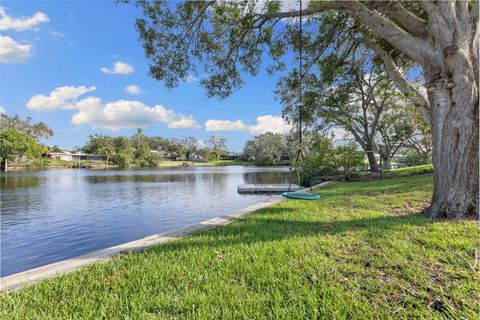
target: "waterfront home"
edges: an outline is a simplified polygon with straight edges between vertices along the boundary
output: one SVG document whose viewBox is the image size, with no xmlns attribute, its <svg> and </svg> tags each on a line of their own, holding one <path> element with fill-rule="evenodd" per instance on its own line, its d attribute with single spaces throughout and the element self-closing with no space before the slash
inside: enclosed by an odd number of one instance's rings
<svg viewBox="0 0 480 320">
<path fill-rule="evenodd" d="M 151 153 L 159 158 L 164 161 L 172 161 L 181 160 L 178 154 L 179 153 L 160 150 L 151 150 Z"/>
<path fill-rule="evenodd" d="M 55 160 L 70 161 L 71 161 L 75 160 L 72 153 L 68 151 L 64 150 L 61 150 L 57 151 L 47 151 L 47 152 L 43 154 L 43 157 Z"/>
<path fill-rule="evenodd" d="M 43 157 L 55 160 L 67 161 L 90 160 L 90 161 L 95 160 L 106 161 L 108 156 L 104 155 L 94 154 L 88 154 L 81 151 L 72 152 L 65 150 L 60 150 L 58 151 L 47 151 L 47 152 L 43 154 Z"/>
<path fill-rule="evenodd" d="M 244 154 L 239 152 L 231 152 L 223 158 L 226 160 L 242 160 L 244 158 Z"/>
<path fill-rule="evenodd" d="M 86 160 L 93 161 L 91 160 L 105 161 L 107 160 L 107 156 L 106 155 L 96 154 L 88 154 L 81 151 L 77 151 L 72 154 L 74 160 Z"/>
<path fill-rule="evenodd" d="M 206 161 L 208 160 L 203 157 L 199 155 L 192 155 L 188 157 L 188 161 L 195 162 L 208 162 Z"/>
</svg>

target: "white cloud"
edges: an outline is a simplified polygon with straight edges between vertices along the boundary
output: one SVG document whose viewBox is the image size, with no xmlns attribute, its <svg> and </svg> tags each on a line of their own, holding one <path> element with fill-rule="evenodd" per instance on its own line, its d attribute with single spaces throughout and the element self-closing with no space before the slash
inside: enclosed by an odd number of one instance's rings
<svg viewBox="0 0 480 320">
<path fill-rule="evenodd" d="M 32 45 L 24 44 L 19 44 L 13 39 L 7 36 L 0 35 L 0 63 L 20 63 L 26 61 L 30 57 L 32 53 L 33 47 Z"/>
<path fill-rule="evenodd" d="M 0 106 L 0 114 L 6 114 L 6 109 L 2 106 Z"/>
<path fill-rule="evenodd" d="M 241 120 L 232 121 L 228 120 L 218 120 L 210 119 L 205 122 L 205 125 L 206 131 L 243 131 L 248 129 L 247 125 Z"/>
<path fill-rule="evenodd" d="M 199 126 L 196 121 L 192 116 L 180 116 L 180 118 L 168 124 L 168 127 L 173 129 L 188 128 L 199 128 Z"/>
<path fill-rule="evenodd" d="M 100 98 L 91 97 L 82 100 L 77 103 L 76 108 L 80 111 L 72 117 L 72 124 L 79 125 L 87 124 L 95 128 L 105 128 L 114 131 L 125 129 L 148 127 L 156 123 L 165 123 L 171 128 L 194 128 L 198 127 L 196 121 L 191 117 L 187 117 L 179 115 L 172 110 L 167 109 L 160 105 L 150 107 L 138 101 L 120 100 L 113 102 L 104 105 Z"/>
<path fill-rule="evenodd" d="M 8 15 L 4 7 L 0 7 L 0 30 L 7 30 L 12 29 L 18 31 L 22 31 L 34 28 L 36 26 L 41 23 L 50 21 L 48 16 L 42 12 L 38 11 L 33 16 L 29 17 L 24 17 L 14 18 Z"/>
<path fill-rule="evenodd" d="M 268 132 L 286 134 L 291 130 L 291 125 L 287 122 L 280 116 L 267 115 L 257 117 L 256 124 L 252 125 L 247 125 L 241 120 L 232 121 L 228 120 L 218 120 L 210 119 L 205 122 L 206 131 L 247 131 L 254 135 L 256 135 Z"/>
<path fill-rule="evenodd" d="M 32 97 L 26 104 L 27 108 L 35 110 L 46 111 L 52 111 L 58 109 L 74 109 L 76 100 L 80 96 L 96 89 L 94 86 L 90 87 L 82 86 L 78 87 L 70 86 L 64 86 L 55 89 L 51 92 L 49 96 L 45 96 L 40 94 Z"/>
<path fill-rule="evenodd" d="M 72 118 L 71 123 L 77 125 L 89 125 L 94 128 L 105 128 L 114 131 L 125 129 L 148 127 L 157 123 L 163 123 L 174 129 L 181 128 L 196 128 L 199 126 L 192 116 L 186 116 L 179 114 L 160 105 L 150 107 L 138 101 L 124 100 L 119 100 L 114 102 L 104 103 L 99 97 L 89 97 L 79 100 L 78 98 L 87 92 L 95 90 L 95 87 L 89 87 L 83 86 L 79 87 L 65 86 L 53 90 L 49 96 L 37 95 L 31 98 L 27 104 L 27 108 L 44 111 L 72 109 L 77 111 Z"/>
<path fill-rule="evenodd" d="M 136 85 L 130 85 L 125 88 L 125 89 L 128 93 L 133 94 L 140 94 L 142 91 L 140 87 Z"/>
<path fill-rule="evenodd" d="M 111 69 L 105 68 L 107 67 L 103 67 L 100 69 L 103 73 L 112 74 L 129 74 L 134 72 L 134 68 L 126 63 L 119 61 L 118 61 L 114 63 L 114 67 Z"/>
<path fill-rule="evenodd" d="M 260 134 L 268 132 L 286 134 L 291 130 L 291 125 L 281 117 L 279 116 L 267 115 L 257 117 L 257 124 L 249 127 L 250 133 L 255 134 Z"/>
</svg>

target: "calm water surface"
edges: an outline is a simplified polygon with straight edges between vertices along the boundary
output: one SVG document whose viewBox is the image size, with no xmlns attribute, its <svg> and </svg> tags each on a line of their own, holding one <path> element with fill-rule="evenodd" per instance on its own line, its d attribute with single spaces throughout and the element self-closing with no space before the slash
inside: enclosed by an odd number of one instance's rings
<svg viewBox="0 0 480 320">
<path fill-rule="evenodd" d="M 269 168 L 229 166 L 225 167 L 202 167 L 175 169 L 99 170 L 65 169 L 7 173 L 1 176 L 1 277 L 133 240 L 178 227 L 186 226 L 263 201 L 272 197 L 268 195 L 239 195 L 235 186 L 245 183 L 284 183 L 288 181 L 288 168 Z"/>
</svg>

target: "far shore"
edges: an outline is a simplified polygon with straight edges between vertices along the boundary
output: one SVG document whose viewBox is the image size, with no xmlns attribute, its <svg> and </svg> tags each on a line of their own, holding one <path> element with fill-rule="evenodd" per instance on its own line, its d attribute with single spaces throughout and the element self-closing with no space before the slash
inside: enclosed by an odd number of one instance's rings
<svg viewBox="0 0 480 320">
<path fill-rule="evenodd" d="M 127 167 L 111 164 L 107 164 L 103 161 L 92 161 L 80 163 L 73 161 L 51 161 L 51 163 L 43 165 L 38 165 L 34 164 L 9 167 L 9 172 L 14 171 L 32 170 L 51 169 L 73 168 L 74 169 L 126 169 L 149 168 L 168 168 L 191 167 L 200 167 L 223 166 L 257 166 L 254 162 L 239 160 L 222 160 L 203 162 L 196 162 L 179 160 L 177 161 L 159 161 L 156 166 L 142 166 L 134 164 Z M 281 163 L 283 164 L 269 165 L 264 167 L 281 167 L 288 166 L 288 163 Z"/>
</svg>

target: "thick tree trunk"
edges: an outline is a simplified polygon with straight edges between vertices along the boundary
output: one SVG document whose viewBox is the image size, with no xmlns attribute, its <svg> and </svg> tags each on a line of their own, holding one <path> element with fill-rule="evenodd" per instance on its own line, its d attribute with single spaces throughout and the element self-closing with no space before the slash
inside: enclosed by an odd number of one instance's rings
<svg viewBox="0 0 480 320">
<path fill-rule="evenodd" d="M 370 170 L 370 172 L 379 172 L 379 168 L 377 162 L 377 161 L 373 152 L 374 151 L 367 151 L 367 156 L 369 164 Z"/>
<path fill-rule="evenodd" d="M 475 80 L 471 77 L 473 69 L 466 72 L 462 67 L 453 74 L 451 80 L 430 82 L 428 92 L 431 105 L 434 176 L 434 191 L 431 206 L 424 212 L 436 218 L 460 219 L 468 217 L 478 217 L 479 177 L 479 132 L 478 87 L 476 87 Z"/>
<path fill-rule="evenodd" d="M 391 159 L 389 158 L 384 158 L 383 161 L 383 170 L 390 170 L 391 168 Z"/>
</svg>

